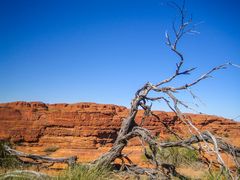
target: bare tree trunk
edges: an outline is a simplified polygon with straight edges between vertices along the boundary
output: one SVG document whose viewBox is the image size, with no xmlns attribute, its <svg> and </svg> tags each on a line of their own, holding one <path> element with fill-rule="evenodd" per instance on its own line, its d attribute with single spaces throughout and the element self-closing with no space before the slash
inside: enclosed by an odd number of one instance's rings
<svg viewBox="0 0 240 180">
<path fill-rule="evenodd" d="M 123 150 L 127 143 L 126 141 L 119 141 L 129 132 L 130 132 L 133 127 L 136 126 L 135 122 L 135 118 L 138 110 L 136 105 L 135 104 L 131 107 L 135 106 L 132 108 L 127 118 L 124 119 L 122 123 L 121 128 L 119 132 L 116 140 L 112 147 L 108 152 L 104 154 L 96 160 L 95 159 L 94 163 L 100 166 L 105 165 L 103 166 L 107 166 L 111 163 L 117 158 L 121 156 Z"/>
<path fill-rule="evenodd" d="M 127 140 L 123 140 L 126 135 L 132 131 L 134 127 L 138 126 L 135 121 L 135 118 L 137 114 L 139 106 L 141 105 L 141 101 L 145 101 L 144 98 L 147 95 L 151 88 L 151 86 L 149 86 L 149 83 L 146 83 L 143 87 L 136 92 L 135 97 L 132 101 L 130 110 L 129 114 L 123 121 L 121 125 L 121 128 L 119 132 L 116 140 L 111 149 L 106 153 L 101 156 L 96 160 L 93 162 L 96 163 L 98 165 L 105 165 L 107 166 L 117 158 L 121 158 L 122 156 L 122 151 L 127 144 Z"/>
</svg>

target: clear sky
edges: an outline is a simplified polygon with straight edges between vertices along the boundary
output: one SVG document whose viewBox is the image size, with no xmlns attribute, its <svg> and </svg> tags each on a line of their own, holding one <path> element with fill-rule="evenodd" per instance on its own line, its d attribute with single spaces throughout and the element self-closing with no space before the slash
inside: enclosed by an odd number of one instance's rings
<svg viewBox="0 0 240 180">
<path fill-rule="evenodd" d="M 171 22 L 176 16 L 176 11 L 166 5 L 166 1 L 160 0 L 41 0 L 0 0 L 0 102 L 23 101 L 42 101 L 48 103 L 55 103 L 64 102 L 68 103 L 83 102 L 91 102 L 115 104 L 128 106 L 136 90 L 148 81 L 155 83 L 173 74 L 177 59 L 165 45 L 164 32 L 171 29 Z M 188 0 L 186 5 L 189 12 L 193 14 L 193 18 L 196 23 L 201 21 L 205 22 L 198 27 L 199 35 L 188 35 L 181 41 L 180 48 L 184 53 L 186 60 L 185 68 L 192 67 L 199 67 L 191 77 L 186 77 L 186 80 L 192 80 L 214 66 L 230 61 L 240 65 L 240 0 Z M 203 81 L 191 90 L 200 97 L 202 103 L 198 103 L 200 107 L 195 107 L 189 95 L 179 93 L 178 97 L 191 105 L 199 111 L 231 118 L 237 117 L 240 113 L 239 103 L 240 97 L 240 69 L 232 68 L 214 73 L 214 78 Z M 154 109 L 166 110 L 165 105 L 154 105 Z M 185 77 L 180 79 L 174 84 L 185 83 Z"/>
</svg>

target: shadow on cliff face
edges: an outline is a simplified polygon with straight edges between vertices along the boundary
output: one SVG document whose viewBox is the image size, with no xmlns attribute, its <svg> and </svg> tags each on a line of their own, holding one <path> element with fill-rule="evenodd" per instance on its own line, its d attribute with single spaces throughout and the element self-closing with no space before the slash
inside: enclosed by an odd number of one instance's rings
<svg viewBox="0 0 240 180">
<path fill-rule="evenodd" d="M 115 141 L 117 137 L 117 134 L 118 130 L 114 131 L 116 132 L 110 132 L 112 133 L 106 132 L 102 132 L 98 133 L 98 137 L 99 139 L 97 143 L 101 144 L 101 146 L 106 146 L 104 145 L 111 143 L 109 144 L 113 144 Z"/>
</svg>

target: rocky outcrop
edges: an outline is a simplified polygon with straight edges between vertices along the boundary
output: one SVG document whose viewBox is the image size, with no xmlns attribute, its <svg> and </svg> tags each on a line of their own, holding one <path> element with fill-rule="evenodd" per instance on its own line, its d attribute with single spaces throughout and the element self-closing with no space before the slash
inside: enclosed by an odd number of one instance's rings
<svg viewBox="0 0 240 180">
<path fill-rule="evenodd" d="M 63 104 L 47 104 L 40 102 L 14 102 L 12 103 L 8 103 L 0 104 L 0 139 L 6 139 L 16 143 L 26 143 L 32 146 L 45 146 L 56 145 L 63 148 L 80 149 L 91 149 L 103 146 L 109 146 L 113 143 L 121 124 L 122 119 L 127 116 L 128 108 L 120 106 L 91 103 Z M 199 129 L 203 130 L 207 129 L 218 135 L 226 137 L 233 137 L 238 138 L 237 134 L 240 129 L 240 123 L 231 120 L 209 115 L 186 114 Z M 171 128 L 183 134 L 187 132 L 186 128 L 177 118 L 174 113 L 160 112 L 154 112 L 159 116 L 161 120 L 168 124 Z M 167 131 L 158 119 L 151 117 L 144 121 L 144 126 L 161 137 L 165 137 L 167 135 Z M 137 122 L 141 122 L 142 112 L 140 111 L 137 116 Z"/>
</svg>

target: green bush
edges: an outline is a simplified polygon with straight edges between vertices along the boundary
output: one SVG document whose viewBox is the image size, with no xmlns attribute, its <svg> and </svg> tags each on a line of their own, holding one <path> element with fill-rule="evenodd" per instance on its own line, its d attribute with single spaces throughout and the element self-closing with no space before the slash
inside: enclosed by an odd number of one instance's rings
<svg viewBox="0 0 240 180">
<path fill-rule="evenodd" d="M 159 160 L 164 163 L 172 164 L 177 167 L 181 165 L 190 165 L 193 163 L 198 161 L 198 153 L 197 151 L 182 147 L 170 147 L 168 148 L 164 148 L 159 150 L 158 155 Z"/>
<path fill-rule="evenodd" d="M 4 145 L 6 145 L 11 146 L 9 142 L 1 141 L 0 142 L 0 168 L 10 169 L 19 167 L 21 163 L 20 162 L 17 158 L 16 156 L 11 155 L 5 151 Z"/>
<path fill-rule="evenodd" d="M 177 167 L 181 165 L 187 165 L 187 166 L 191 165 L 199 160 L 199 153 L 195 150 L 183 147 L 169 147 L 167 148 L 160 148 L 157 155 L 159 160 L 163 163 L 171 164 Z M 173 142 L 177 141 L 177 138 L 175 136 L 171 136 L 165 141 L 169 142 Z"/>
<path fill-rule="evenodd" d="M 58 180 L 93 180 L 97 179 L 98 180 L 102 180 L 109 179 L 110 175 L 110 168 L 104 168 L 106 167 L 100 168 L 94 167 L 90 167 L 86 165 L 81 165 L 79 164 L 72 167 L 62 173 L 57 177 L 55 178 Z"/>
</svg>

